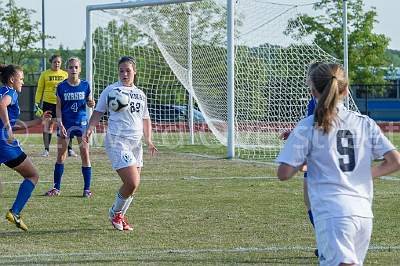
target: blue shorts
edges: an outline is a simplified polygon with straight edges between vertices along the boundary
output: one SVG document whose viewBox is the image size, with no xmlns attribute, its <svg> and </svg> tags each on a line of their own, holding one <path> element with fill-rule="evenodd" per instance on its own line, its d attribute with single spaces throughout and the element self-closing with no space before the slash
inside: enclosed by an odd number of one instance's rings
<svg viewBox="0 0 400 266">
<path fill-rule="evenodd" d="M 24 153 L 20 146 L 18 141 L 14 139 L 14 141 L 10 144 L 8 144 L 6 140 L 1 139 L 0 142 L 0 164 L 8 162 L 18 158 L 19 157 Z"/>
<path fill-rule="evenodd" d="M 84 125 L 78 125 L 80 126 L 74 125 L 71 126 L 65 125 L 64 126 L 67 132 L 67 138 L 80 137 L 82 137 L 83 133 L 85 132 L 87 127 L 86 124 Z M 57 129 L 57 136 L 60 137 L 61 135 L 59 129 Z"/>
</svg>

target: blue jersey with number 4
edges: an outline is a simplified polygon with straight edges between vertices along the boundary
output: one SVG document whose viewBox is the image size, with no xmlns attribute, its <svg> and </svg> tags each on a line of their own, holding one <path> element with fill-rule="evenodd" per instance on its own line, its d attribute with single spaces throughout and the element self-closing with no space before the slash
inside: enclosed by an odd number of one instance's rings
<svg viewBox="0 0 400 266">
<path fill-rule="evenodd" d="M 62 120 L 65 127 L 78 126 L 85 126 L 87 121 L 86 110 L 86 106 L 87 100 L 90 94 L 90 87 L 88 82 L 82 79 L 79 84 L 75 86 L 70 85 L 67 80 L 65 80 L 58 84 L 56 94 L 60 99 L 61 104 Z"/>
</svg>

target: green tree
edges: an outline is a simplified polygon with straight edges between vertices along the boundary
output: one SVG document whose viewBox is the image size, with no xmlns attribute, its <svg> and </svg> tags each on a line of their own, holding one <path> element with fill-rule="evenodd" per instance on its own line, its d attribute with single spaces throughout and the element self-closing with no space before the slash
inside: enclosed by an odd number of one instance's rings
<svg viewBox="0 0 400 266">
<path fill-rule="evenodd" d="M 364 12 L 363 5 L 363 0 L 353 0 L 348 2 L 348 28 L 349 34 L 348 38 L 349 52 L 349 74 L 350 80 L 354 83 L 361 83 L 365 84 L 372 83 L 382 83 L 384 74 L 380 67 L 387 65 L 385 54 L 390 39 L 383 34 L 373 33 L 374 24 L 376 20 L 377 13 L 374 7 L 370 10 Z M 315 43 L 328 53 L 333 56 L 339 59 L 343 59 L 343 38 L 342 29 L 343 1 L 327 0 L 317 1 L 312 8 L 322 15 L 312 16 L 304 14 L 300 14 L 297 19 L 302 21 L 304 28 L 296 27 L 287 29 L 286 33 L 291 35 L 296 38 L 306 35 L 313 36 Z"/>
<path fill-rule="evenodd" d="M 39 29 L 40 23 L 38 22 L 32 22 L 31 15 L 36 11 L 16 6 L 15 0 L 9 0 L 5 5 L 3 0 L 0 3 L 0 61 L 3 63 L 23 64 L 32 57 L 40 57 L 41 50 L 35 46 L 43 38 L 53 38 L 50 36 L 43 36 Z"/>
<path fill-rule="evenodd" d="M 395 67 L 400 67 L 400 51 L 397 50 L 387 49 L 386 52 L 385 52 L 389 62 Z"/>
</svg>

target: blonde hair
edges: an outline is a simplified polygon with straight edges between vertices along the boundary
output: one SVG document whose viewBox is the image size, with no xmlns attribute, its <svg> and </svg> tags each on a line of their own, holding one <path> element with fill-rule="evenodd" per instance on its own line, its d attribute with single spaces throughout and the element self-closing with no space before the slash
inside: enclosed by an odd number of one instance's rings
<svg viewBox="0 0 400 266">
<path fill-rule="evenodd" d="M 316 124 L 316 128 L 323 130 L 324 133 L 329 133 L 337 117 L 337 104 L 342 98 L 346 91 L 348 86 L 348 82 L 343 69 L 339 64 L 322 64 L 313 70 L 310 76 L 310 80 L 313 85 L 313 89 L 317 91 L 320 95 L 315 112 L 314 120 Z"/>
<path fill-rule="evenodd" d="M 79 62 L 80 67 L 81 65 L 81 60 L 77 57 L 71 57 L 66 61 L 65 66 L 65 68 L 68 69 L 68 67 L 71 61 L 75 61 Z"/>
</svg>

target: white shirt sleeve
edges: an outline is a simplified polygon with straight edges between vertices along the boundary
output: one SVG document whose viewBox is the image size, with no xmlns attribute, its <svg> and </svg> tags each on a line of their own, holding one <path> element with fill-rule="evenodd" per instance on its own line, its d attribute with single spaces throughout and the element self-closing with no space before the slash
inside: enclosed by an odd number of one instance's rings
<svg viewBox="0 0 400 266">
<path fill-rule="evenodd" d="M 100 97 L 97 103 L 95 110 L 96 111 L 103 113 L 108 109 L 107 107 L 107 98 L 109 90 L 110 87 L 108 85 L 108 87 L 104 89 L 100 95 Z"/>
<path fill-rule="evenodd" d="M 309 117 L 299 122 L 289 136 L 283 148 L 278 156 L 275 161 L 279 163 L 284 163 L 289 165 L 293 167 L 299 167 L 305 162 L 311 148 L 312 134 L 313 129 L 312 125 L 308 126 L 305 120 L 309 121 Z"/>
<path fill-rule="evenodd" d="M 386 153 L 390 151 L 395 149 L 395 148 L 392 143 L 388 140 L 379 127 L 376 123 L 376 122 L 371 119 L 370 118 L 370 123 L 372 143 L 372 150 L 373 158 L 376 159 L 380 158 Z"/>
</svg>

